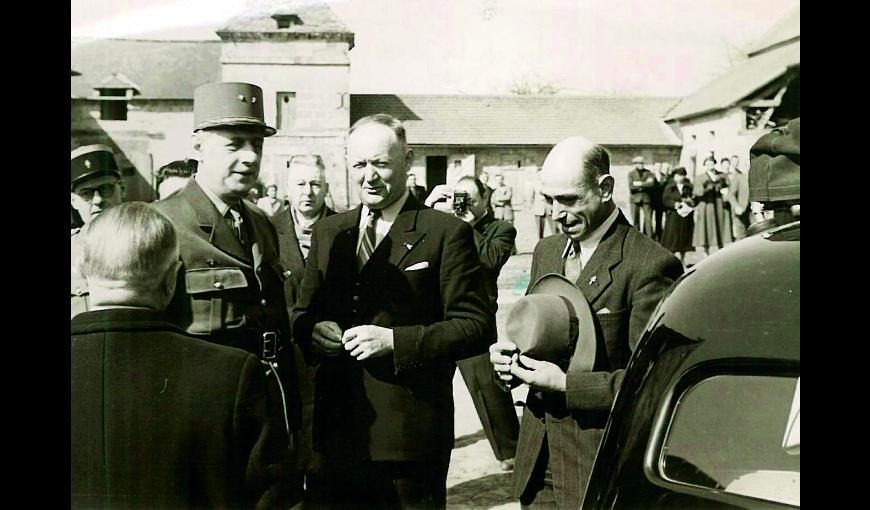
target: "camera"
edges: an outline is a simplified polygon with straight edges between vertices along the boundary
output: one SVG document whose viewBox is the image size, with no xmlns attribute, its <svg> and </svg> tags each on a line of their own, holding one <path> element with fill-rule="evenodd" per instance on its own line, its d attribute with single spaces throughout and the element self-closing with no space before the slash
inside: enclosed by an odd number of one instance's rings
<svg viewBox="0 0 870 510">
<path fill-rule="evenodd" d="M 453 195 L 453 211 L 455 215 L 460 216 L 464 216 L 468 211 L 468 206 L 469 196 L 467 192 L 455 192 Z"/>
</svg>

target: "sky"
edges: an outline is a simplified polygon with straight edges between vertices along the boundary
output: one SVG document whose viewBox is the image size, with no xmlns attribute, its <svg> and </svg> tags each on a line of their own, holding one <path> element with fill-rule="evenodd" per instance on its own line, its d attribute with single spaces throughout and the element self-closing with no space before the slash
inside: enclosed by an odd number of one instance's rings
<svg viewBox="0 0 870 510">
<path fill-rule="evenodd" d="M 335 14 L 355 33 L 355 45 L 351 52 L 351 93 L 504 94 L 520 82 L 555 86 L 561 94 L 685 96 L 722 73 L 775 22 L 800 4 L 795 0 L 326 0 Z M 76 37 L 205 40 L 219 40 L 214 31 L 231 17 L 245 11 L 248 0 L 71 0 L 71 36 Z"/>
</svg>

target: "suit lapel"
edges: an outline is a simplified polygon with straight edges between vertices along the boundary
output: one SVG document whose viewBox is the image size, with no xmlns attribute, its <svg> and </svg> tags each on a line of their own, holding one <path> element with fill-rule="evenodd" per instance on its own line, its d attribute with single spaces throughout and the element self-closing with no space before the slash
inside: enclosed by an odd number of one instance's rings
<svg viewBox="0 0 870 510">
<path fill-rule="evenodd" d="M 251 261 L 251 257 L 246 253 L 232 228 L 226 222 L 212 202 L 194 179 L 190 179 L 183 192 L 183 197 L 194 209 L 199 227 L 199 234 L 210 243 L 216 247 L 239 259 Z"/>
<path fill-rule="evenodd" d="M 368 297 L 365 301 L 371 305 L 377 300 L 372 298 L 377 295 L 388 279 L 384 277 L 378 277 L 378 272 L 385 271 L 389 266 L 401 272 L 401 265 L 406 258 L 420 243 L 427 233 L 417 229 L 418 212 L 422 207 L 413 195 L 409 195 L 405 204 L 393 223 L 387 235 L 378 245 L 368 262 L 360 271 L 360 277 L 372 276 L 367 293 Z M 358 315 L 365 311 L 366 307 L 361 307 Z"/>
<path fill-rule="evenodd" d="M 627 230 L 619 227 L 628 223 L 620 211 L 617 218 L 605 234 L 589 261 L 583 268 L 575 284 L 583 293 L 591 306 L 601 294 L 612 283 L 612 269 L 621 262 L 623 257 L 623 244 Z"/>
</svg>

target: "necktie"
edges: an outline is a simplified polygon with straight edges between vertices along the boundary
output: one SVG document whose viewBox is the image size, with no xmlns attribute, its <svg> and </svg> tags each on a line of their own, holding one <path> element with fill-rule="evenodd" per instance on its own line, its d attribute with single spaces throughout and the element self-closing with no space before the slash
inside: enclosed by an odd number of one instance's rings
<svg viewBox="0 0 870 510">
<path fill-rule="evenodd" d="M 579 243 L 575 243 L 573 246 L 571 251 L 565 261 L 565 277 L 574 284 L 579 277 L 583 267 L 580 254 L 581 252 Z"/>
<path fill-rule="evenodd" d="M 243 246 L 247 247 L 243 223 L 243 217 L 241 211 L 241 207 L 240 203 L 235 205 L 231 206 L 227 213 L 227 218 L 234 230 L 238 239 Z"/>
<path fill-rule="evenodd" d="M 368 262 L 377 245 L 376 230 L 376 224 L 381 212 L 378 210 L 370 210 L 367 219 L 366 227 L 360 245 L 358 252 L 359 266 L 361 268 Z"/>
</svg>

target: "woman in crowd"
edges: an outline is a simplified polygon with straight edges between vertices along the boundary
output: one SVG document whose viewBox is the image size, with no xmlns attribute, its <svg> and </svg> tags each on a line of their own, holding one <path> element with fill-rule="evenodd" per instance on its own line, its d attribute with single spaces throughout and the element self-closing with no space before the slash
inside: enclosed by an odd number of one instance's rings
<svg viewBox="0 0 870 510">
<path fill-rule="evenodd" d="M 727 192 L 727 178 L 715 169 L 716 160 L 712 157 L 708 156 L 703 163 L 704 172 L 698 176 L 694 185 L 693 194 L 696 205 L 695 212 L 694 245 L 698 250 L 703 249 L 705 255 L 711 254 L 711 248 L 715 251 L 731 241 L 731 235 L 730 228 L 726 230 L 723 202 L 723 194 Z"/>
<path fill-rule="evenodd" d="M 662 203 L 666 214 L 661 242 L 664 247 L 680 257 L 681 261 L 685 264 L 685 253 L 694 250 L 693 243 L 694 222 L 693 213 L 694 200 L 692 194 L 693 187 L 687 178 L 687 171 L 681 166 L 672 171 L 673 180 L 668 180 L 664 188 L 662 196 Z"/>
</svg>

